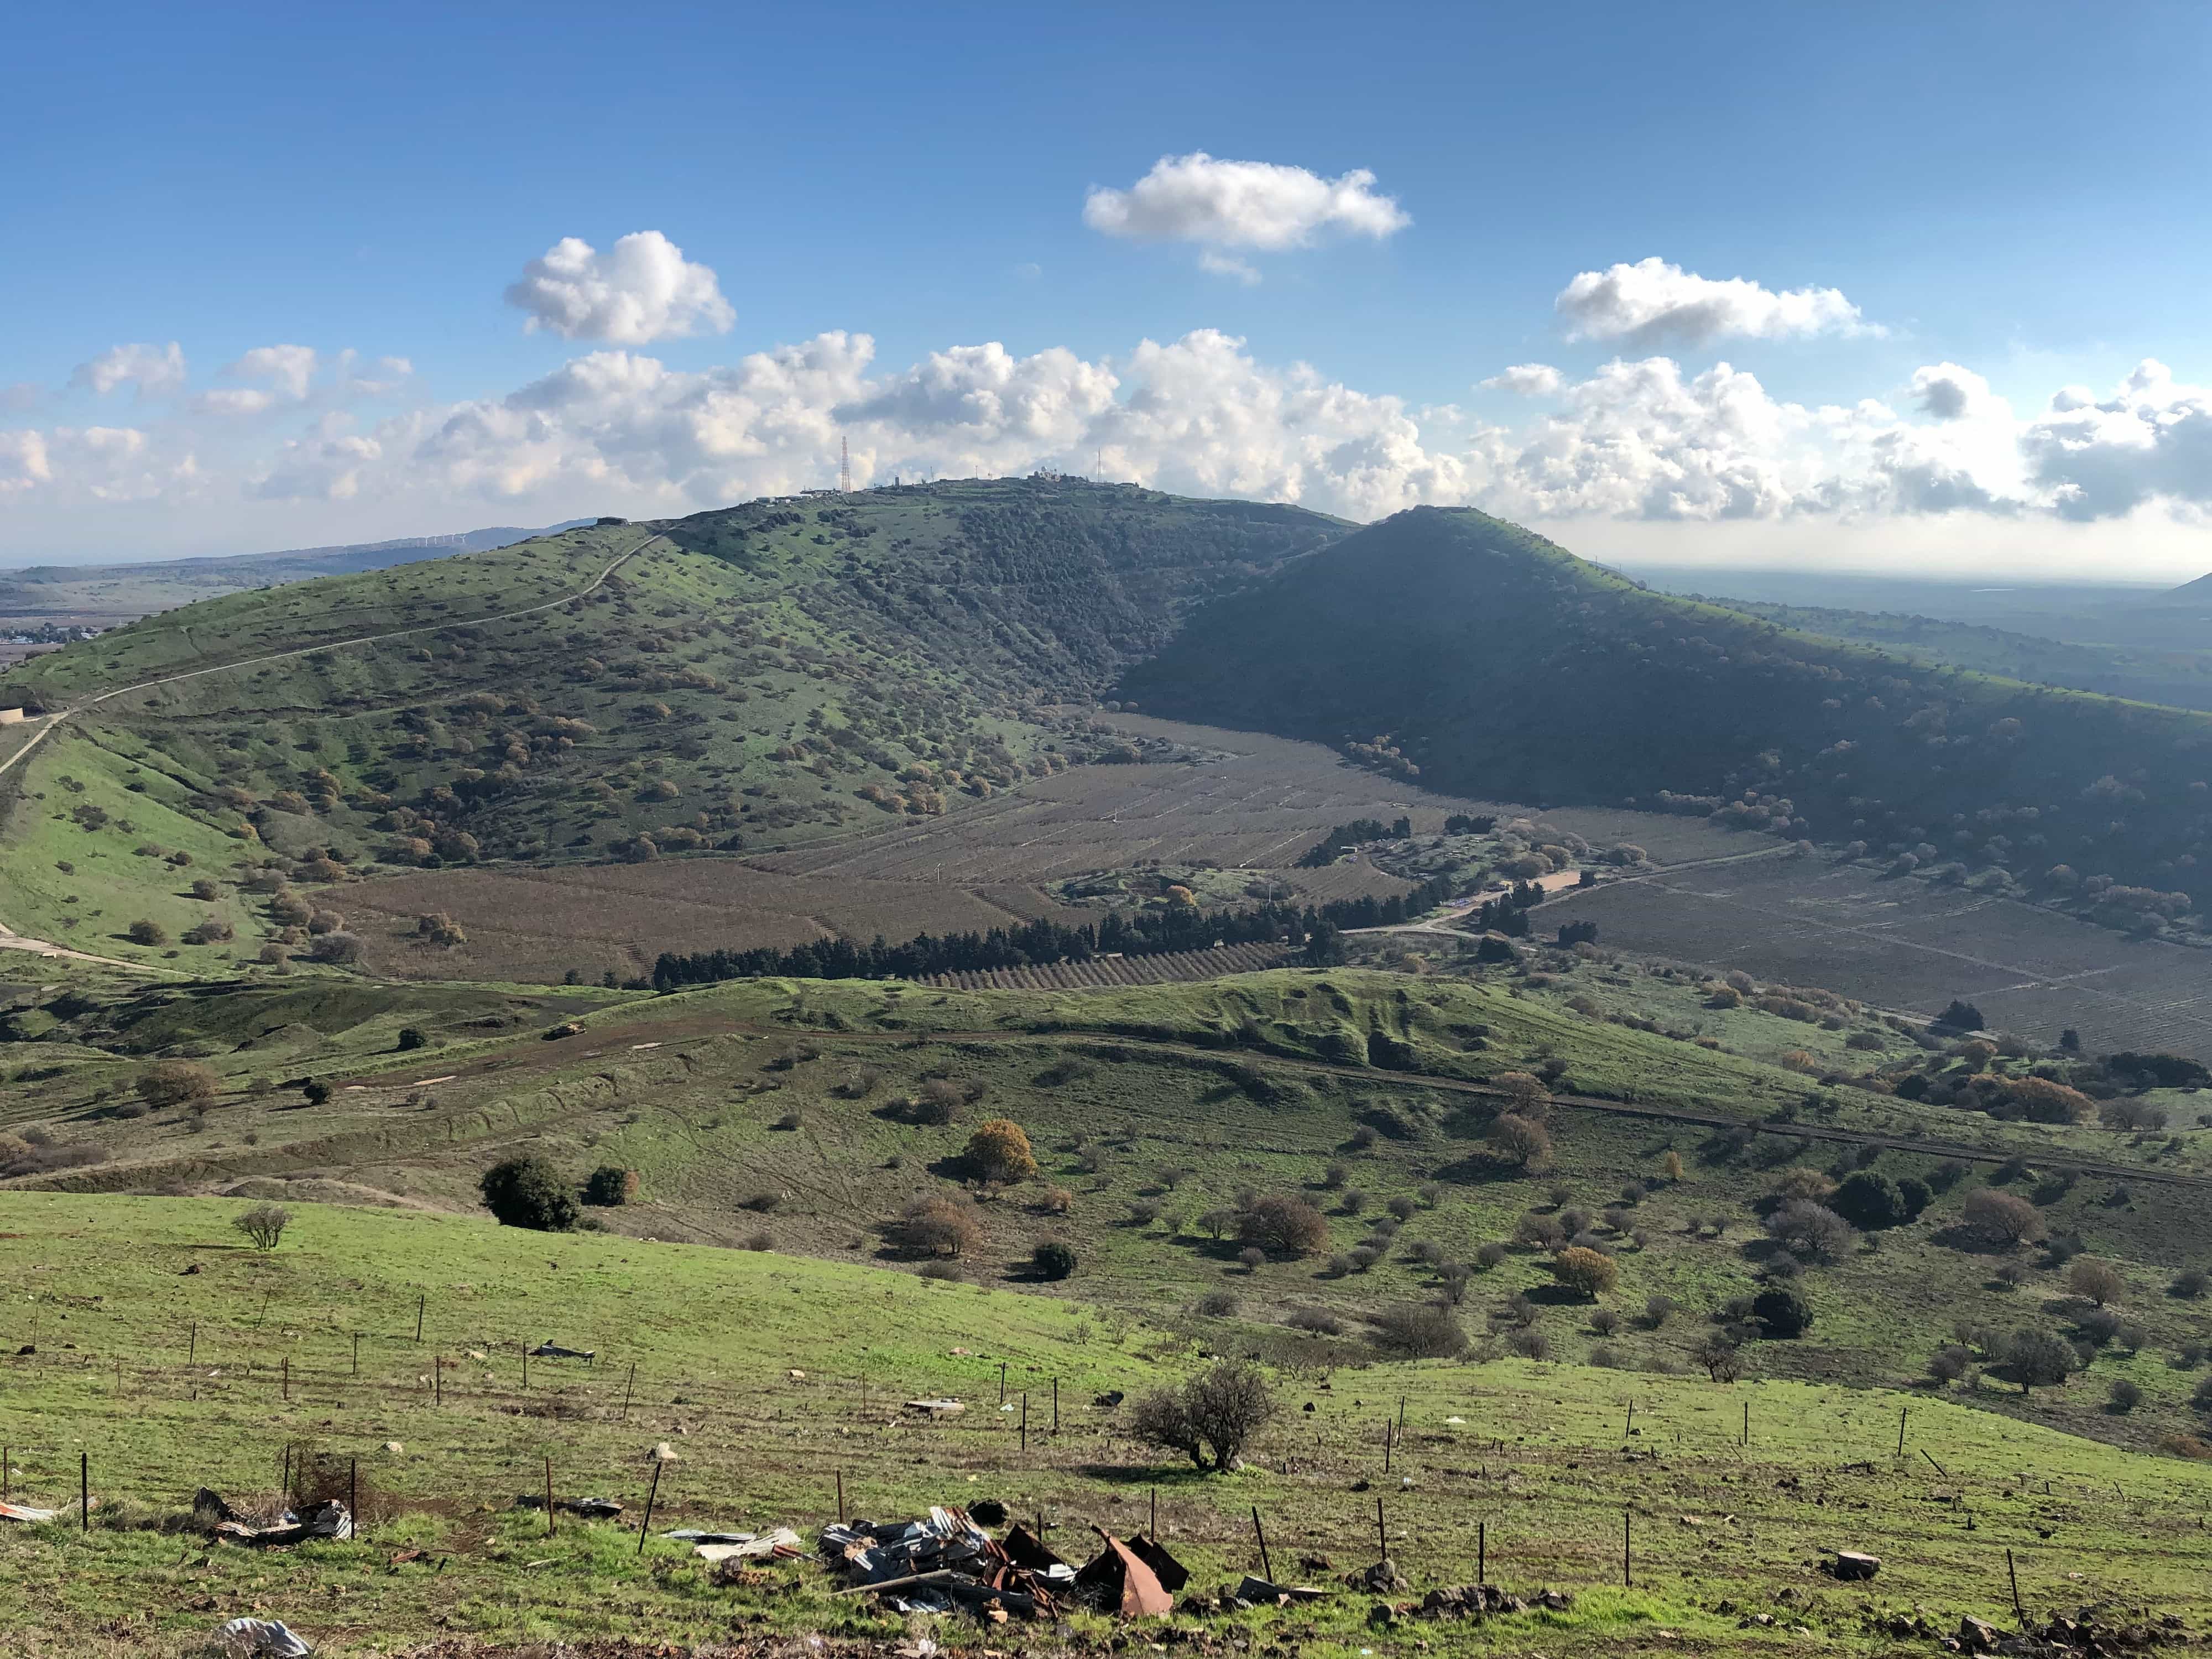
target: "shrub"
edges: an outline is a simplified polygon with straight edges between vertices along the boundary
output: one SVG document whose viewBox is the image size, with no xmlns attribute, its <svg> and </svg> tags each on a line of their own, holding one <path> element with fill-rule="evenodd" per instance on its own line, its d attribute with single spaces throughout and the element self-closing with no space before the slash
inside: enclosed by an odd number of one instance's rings
<svg viewBox="0 0 2212 1659">
<path fill-rule="evenodd" d="M 2191 1396 L 2191 1405 L 2200 1412 L 2212 1412 L 2212 1375 L 2199 1380 Z"/>
<path fill-rule="evenodd" d="M 132 944 L 149 947 L 164 945 L 169 942 L 169 934 L 162 925 L 150 920 L 138 920 L 130 924 L 126 935 Z"/>
<path fill-rule="evenodd" d="M 1811 1327 L 1814 1321 L 1813 1310 L 1802 1294 L 1793 1287 L 1776 1285 L 1762 1291 L 1753 1299 L 1751 1313 L 1767 1337 L 1785 1340 L 1798 1337 Z"/>
<path fill-rule="evenodd" d="M 1434 1182 L 1428 1182 L 1421 1184 L 1417 1189 L 1417 1195 L 1421 1204 L 1433 1209 L 1441 1202 L 1444 1190 L 1441 1184 Z"/>
<path fill-rule="evenodd" d="M 420 1028 L 410 1026 L 401 1029 L 397 1036 L 396 1052 L 410 1052 L 422 1049 L 428 1046 L 428 1036 Z"/>
<path fill-rule="evenodd" d="M 2175 1276 L 2169 1285 L 2169 1293 L 2175 1297 L 2188 1299 L 2200 1299 L 2212 1285 L 2212 1275 L 2201 1269 L 2185 1269 Z"/>
<path fill-rule="evenodd" d="M 629 1203 L 637 1191 L 638 1177 L 635 1172 L 619 1166 L 604 1165 L 594 1170 L 584 1183 L 581 1200 L 585 1204 L 599 1206 L 620 1206 Z"/>
<path fill-rule="evenodd" d="M 956 1084 L 944 1079 L 932 1079 L 924 1084 L 919 1094 L 906 1109 L 911 1121 L 925 1126 L 943 1127 L 952 1123 L 965 1099 L 964 1091 Z"/>
<path fill-rule="evenodd" d="M 1962 1344 L 1950 1343 L 1938 1348 L 1927 1362 L 1926 1369 L 1929 1376 L 1940 1383 L 1948 1385 L 1963 1378 L 1972 1368 L 1972 1352 Z"/>
<path fill-rule="evenodd" d="M 2056 1124 L 2087 1122 L 2097 1110 L 2096 1104 L 2087 1096 L 2070 1087 L 2043 1078 L 2028 1077 L 2008 1080 L 2005 1085 L 2004 1095 L 2014 1111 L 2032 1121 Z"/>
<path fill-rule="evenodd" d="M 1205 1294 L 1195 1305 L 1197 1314 L 1204 1317 L 1223 1319 L 1234 1317 L 1242 1310 L 1241 1297 L 1231 1291 L 1218 1290 Z"/>
<path fill-rule="evenodd" d="M 1037 1166 L 1029 1138 L 1020 1126 L 1007 1118 L 987 1120 L 969 1138 L 964 1154 L 969 1167 L 985 1180 L 1005 1182 L 1025 1180 L 1036 1174 Z"/>
<path fill-rule="evenodd" d="M 1850 1224 L 1832 1210 L 1804 1199 L 1788 1201 L 1766 1218 L 1765 1228 L 1770 1236 L 1796 1253 L 1810 1259 L 1829 1261 L 1838 1260 L 1850 1250 L 1855 1235 Z"/>
<path fill-rule="evenodd" d="M 933 1259 L 926 1262 L 916 1270 L 918 1277 L 934 1281 L 964 1282 L 967 1277 L 965 1270 L 955 1260 Z"/>
<path fill-rule="evenodd" d="M 1846 1177 L 1836 1189 L 1830 1206 L 1853 1225 L 1868 1231 L 1896 1226 L 1908 1218 L 1906 1202 L 1898 1184 L 1875 1170 L 1861 1170 Z"/>
<path fill-rule="evenodd" d="M 501 1224 L 540 1231 L 558 1231 L 574 1229 L 580 1212 L 569 1188 L 546 1159 L 527 1156 L 506 1160 L 486 1170 L 478 1183 L 484 1204 Z"/>
<path fill-rule="evenodd" d="M 1309 1256 L 1323 1248 L 1328 1241 L 1328 1222 L 1313 1205 L 1294 1195 L 1277 1194 L 1260 1198 L 1238 1216 L 1238 1237 L 1241 1243 L 1257 1247 L 1273 1255 Z"/>
<path fill-rule="evenodd" d="M 1447 1309 L 1427 1304 L 1413 1304 L 1389 1309 L 1376 1318 L 1376 1342 L 1389 1352 L 1411 1358 L 1455 1358 L 1466 1351 L 1469 1339 L 1459 1322 Z"/>
<path fill-rule="evenodd" d="M 207 1103 L 216 1098 L 220 1088 L 220 1078 L 210 1066 L 184 1059 L 159 1060 L 134 1080 L 135 1091 L 148 1105 L 158 1109 Z"/>
<path fill-rule="evenodd" d="M 1334 1160 L 1327 1164 L 1322 1177 L 1322 1186 L 1328 1190 L 1338 1190 L 1344 1187 L 1351 1174 L 1351 1165 L 1340 1160 Z"/>
<path fill-rule="evenodd" d="M 1132 1200 L 1127 1207 L 1129 1219 L 1132 1224 L 1139 1229 L 1149 1228 L 1159 1219 L 1163 1207 L 1158 1201 L 1146 1199 Z"/>
<path fill-rule="evenodd" d="M 1248 1273 L 1255 1273 L 1267 1261 L 1267 1253 L 1256 1246 L 1251 1246 L 1239 1251 L 1237 1260 Z"/>
<path fill-rule="evenodd" d="M 896 1247 L 934 1256 L 956 1258 L 981 1247 L 983 1232 L 969 1206 L 947 1194 L 924 1194 L 915 1198 L 885 1229 L 887 1237 Z"/>
<path fill-rule="evenodd" d="M 312 959 L 319 963 L 343 965 L 358 962 L 362 943 L 357 935 L 345 931 L 333 931 L 317 937 L 311 943 L 309 954 Z"/>
<path fill-rule="evenodd" d="M 232 1226 L 251 1240 L 256 1249 L 265 1251 L 275 1249 L 292 1219 L 292 1213 L 280 1205 L 264 1203 L 253 1206 L 233 1218 Z"/>
<path fill-rule="evenodd" d="M 1350 1216 L 1356 1216 L 1363 1212 L 1366 1206 L 1368 1195 L 1362 1188 L 1348 1188 L 1342 1192 L 1340 1200 L 1340 1207 L 1342 1213 Z"/>
<path fill-rule="evenodd" d="M 1071 1246 L 1060 1241 L 1052 1240 L 1039 1243 L 1032 1252 L 1032 1268 L 1039 1277 L 1049 1280 L 1062 1280 L 1073 1276 L 1078 1265 L 1076 1255 Z"/>
<path fill-rule="evenodd" d="M 2073 1346 L 2058 1331 L 2033 1326 L 2014 1333 L 2004 1343 L 2002 1350 L 2004 1369 L 2010 1378 L 2019 1383 L 2024 1395 L 2034 1387 L 2063 1383 L 2080 1366 L 2080 1358 Z"/>
<path fill-rule="evenodd" d="M 235 930 L 232 923 L 219 917 L 207 916 L 181 936 L 185 944 L 199 946 L 230 941 L 235 937 Z"/>
<path fill-rule="evenodd" d="M 1401 1195 L 1391 1198 L 1386 1206 L 1390 1215 L 1401 1223 L 1410 1219 L 1417 1212 L 1419 1207 L 1416 1200 L 1408 1196 Z"/>
<path fill-rule="evenodd" d="M 1506 1246 L 1501 1243 L 1491 1240 L 1479 1247 L 1476 1252 L 1476 1261 L 1484 1269 L 1493 1269 L 1500 1265 L 1507 1259 L 1508 1252 Z"/>
<path fill-rule="evenodd" d="M 774 1235 L 763 1230 L 749 1235 L 743 1243 L 742 1249 L 755 1252 L 768 1252 L 774 1249 Z"/>
<path fill-rule="evenodd" d="M 2009 1248 L 2042 1237 L 2045 1231 L 2044 1219 L 2031 1202 L 2017 1195 L 1984 1188 L 1969 1195 L 1961 1212 L 1966 1224 L 1989 1242 Z"/>
<path fill-rule="evenodd" d="M 1590 1316 L 1589 1325 L 1592 1331 L 1601 1337 L 1610 1337 L 1617 1333 L 1621 1324 L 1620 1316 L 1612 1309 L 1600 1307 Z"/>
<path fill-rule="evenodd" d="M 1342 1257 L 1352 1271 L 1363 1273 L 1368 1272 L 1382 1258 L 1382 1253 L 1370 1247 L 1364 1246 L 1356 1248 Z"/>
<path fill-rule="evenodd" d="M 1644 1322 L 1647 1328 L 1655 1330 L 1662 1327 L 1677 1309 L 1674 1299 L 1662 1294 L 1655 1294 L 1648 1297 L 1644 1316 Z"/>
<path fill-rule="evenodd" d="M 2108 1392 L 2108 1409 L 2118 1414 L 2130 1412 L 2142 1401 L 2142 1392 L 2139 1385 L 2125 1377 L 2114 1380 Z"/>
<path fill-rule="evenodd" d="M 2101 1308 L 2124 1299 L 2127 1282 L 2117 1268 L 2108 1263 L 2084 1257 L 2075 1260 L 2069 1267 L 2067 1281 L 2069 1291 Z"/>
<path fill-rule="evenodd" d="M 1550 1267 L 1555 1279 L 1564 1287 L 1589 1300 L 1613 1289 L 1618 1279 L 1618 1266 L 1611 1257 L 1596 1249 L 1571 1245 L 1555 1256 Z"/>
<path fill-rule="evenodd" d="M 1694 1350 L 1694 1357 L 1707 1371 L 1710 1379 L 1716 1382 L 1731 1382 L 1737 1381 L 1743 1374 L 1743 1361 L 1738 1345 L 1723 1332 L 1716 1330 L 1705 1337 Z"/>
<path fill-rule="evenodd" d="M 1487 1142 L 1493 1152 L 1507 1163 L 1523 1169 L 1538 1167 L 1549 1159 L 1552 1148 L 1550 1137 L 1541 1124 L 1510 1112 L 1498 1117 L 1491 1127 Z"/>
<path fill-rule="evenodd" d="M 1335 1315 L 1325 1310 L 1310 1307 L 1295 1310 L 1286 1316 L 1284 1323 L 1290 1328 L 1310 1334 L 1334 1336 L 1341 1334 L 1342 1322 Z"/>
<path fill-rule="evenodd" d="M 1158 1389 L 1138 1400 L 1128 1416 L 1129 1428 L 1135 1437 L 1163 1449 L 1185 1453 L 1198 1470 L 1225 1471 L 1235 1464 L 1246 1444 L 1275 1415 L 1274 1397 L 1259 1368 L 1244 1361 L 1224 1360 L 1187 1381 L 1179 1389 Z"/>
<path fill-rule="evenodd" d="M 1548 1360 L 1552 1354 L 1552 1344 L 1547 1333 L 1539 1326 L 1529 1326 L 1514 1330 L 1508 1334 L 1506 1340 L 1509 1350 L 1518 1357 L 1538 1361 Z"/>
</svg>

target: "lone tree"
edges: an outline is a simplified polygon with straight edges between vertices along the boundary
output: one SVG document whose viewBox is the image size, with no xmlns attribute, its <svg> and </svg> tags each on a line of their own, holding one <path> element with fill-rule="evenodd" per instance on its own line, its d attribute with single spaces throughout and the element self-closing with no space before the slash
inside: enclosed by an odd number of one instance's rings
<svg viewBox="0 0 2212 1659">
<path fill-rule="evenodd" d="M 1954 999 L 1933 1023 L 1938 1026 L 1963 1030 L 1978 1030 L 1985 1028 L 1985 1021 L 1980 1010 L 1971 1003 L 1960 999 Z"/>
<path fill-rule="evenodd" d="M 1516 1070 L 1500 1073 L 1492 1079 L 1493 1085 L 1504 1093 L 1508 1100 L 1507 1110 L 1526 1119 L 1540 1121 L 1550 1106 L 1550 1096 L 1543 1082 L 1533 1073 Z"/>
<path fill-rule="evenodd" d="M 1259 1367 L 1245 1361 L 1223 1360 L 1188 1380 L 1179 1389 L 1158 1389 L 1137 1401 L 1129 1420 L 1132 1431 L 1139 1438 L 1158 1447 L 1185 1453 L 1198 1470 L 1230 1470 L 1252 1437 L 1272 1419 L 1277 1409 L 1273 1393 Z"/>
<path fill-rule="evenodd" d="M 637 1172 L 618 1166 L 606 1165 L 595 1169 L 584 1183 L 581 1200 L 585 1204 L 598 1206 L 617 1206 L 626 1205 L 635 1197 L 638 1185 Z"/>
<path fill-rule="evenodd" d="M 579 1206 L 568 1186 L 548 1161 L 538 1157 L 517 1157 L 492 1166 L 481 1176 L 480 1189 L 485 1205 L 502 1224 L 539 1231 L 559 1231 L 573 1229 L 580 1217 Z"/>
<path fill-rule="evenodd" d="M 1292 1195 L 1278 1194 L 1260 1197 L 1238 1215 L 1238 1240 L 1274 1255 L 1307 1256 L 1326 1247 L 1329 1237 L 1328 1223 L 1318 1209 L 1304 1200 Z"/>
<path fill-rule="evenodd" d="M 1765 1225 L 1770 1236 L 1792 1251 L 1808 1259 L 1828 1261 L 1838 1261 L 1849 1251 L 1856 1236 L 1849 1223 L 1832 1210 L 1804 1198 L 1788 1201 L 1767 1218 Z"/>
<path fill-rule="evenodd" d="M 964 1156 L 971 1169 L 982 1179 L 997 1182 L 1012 1182 L 1029 1179 L 1038 1172 L 1030 1141 L 1021 1127 L 1009 1119 L 999 1118 L 988 1121 L 976 1129 L 968 1142 Z"/>
<path fill-rule="evenodd" d="M 1550 1136 L 1540 1123 L 1511 1112 L 1500 1115 L 1492 1125 L 1487 1139 L 1492 1151 L 1506 1162 L 1523 1169 L 1538 1168 L 1548 1161 L 1552 1149 Z"/>
<path fill-rule="evenodd" d="M 233 1218 L 232 1225 L 247 1237 L 258 1250 L 275 1249 L 292 1219 L 291 1212 L 281 1206 L 265 1203 L 252 1207 Z"/>
<path fill-rule="evenodd" d="M 2116 1267 L 2106 1262 L 2086 1257 L 2075 1259 L 2069 1266 L 2067 1282 L 2069 1291 L 2100 1308 L 2124 1300 L 2127 1287 L 2125 1279 Z"/>
<path fill-rule="evenodd" d="M 1611 1256 L 1600 1250 L 1580 1246 L 1571 1246 L 1559 1252 L 1552 1263 L 1553 1275 L 1562 1286 L 1590 1302 L 1613 1288 L 1618 1279 L 1618 1266 Z"/>
<path fill-rule="evenodd" d="M 2034 1387 L 2062 1384 L 2080 1365 L 2080 1357 L 2071 1343 L 2058 1331 L 2034 1326 L 2014 1333 L 2006 1343 L 2003 1352 L 2004 1370 L 2021 1387 L 2024 1395 Z"/>
<path fill-rule="evenodd" d="M 1077 1268 L 1077 1255 L 1068 1244 L 1059 1241 L 1046 1241 L 1036 1245 L 1032 1256 L 1032 1267 L 1039 1277 L 1051 1280 L 1063 1280 L 1072 1276 Z"/>
<path fill-rule="evenodd" d="M 1876 1170 L 1863 1170 L 1846 1176 L 1830 1199 L 1830 1206 L 1855 1227 L 1870 1231 L 1890 1228 L 1911 1219 L 1914 1213 L 1899 1184 Z"/>
<path fill-rule="evenodd" d="M 149 1106 L 159 1109 L 200 1104 L 214 1100 L 220 1089 L 220 1077 L 206 1065 L 185 1060 L 167 1060 L 156 1062 L 136 1079 L 134 1086 L 137 1094 Z"/>
<path fill-rule="evenodd" d="M 149 947 L 166 945 L 170 941 L 167 929 L 159 923 L 149 920 L 139 920 L 131 923 L 125 934 L 131 943 Z"/>
<path fill-rule="evenodd" d="M 1963 1218 L 1967 1226 L 1990 1242 L 2008 1249 L 2044 1236 L 2045 1224 L 2039 1212 L 2031 1202 L 2017 1195 L 1984 1188 L 1969 1195 L 1962 1207 Z"/>
</svg>

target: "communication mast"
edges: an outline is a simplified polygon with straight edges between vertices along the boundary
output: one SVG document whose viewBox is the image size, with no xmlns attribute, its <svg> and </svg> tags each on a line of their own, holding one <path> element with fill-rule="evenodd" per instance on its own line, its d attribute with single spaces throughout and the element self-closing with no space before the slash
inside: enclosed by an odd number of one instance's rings
<svg viewBox="0 0 2212 1659">
<path fill-rule="evenodd" d="M 841 461 L 838 486 L 841 493 L 850 493 L 853 488 L 850 465 L 848 441 L 841 435 Z"/>
</svg>

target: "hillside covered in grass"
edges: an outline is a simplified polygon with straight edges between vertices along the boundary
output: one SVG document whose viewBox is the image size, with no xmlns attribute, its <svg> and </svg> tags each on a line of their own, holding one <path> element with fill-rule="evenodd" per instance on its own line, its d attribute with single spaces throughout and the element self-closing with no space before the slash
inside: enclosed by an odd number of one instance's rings
<svg viewBox="0 0 2212 1659">
<path fill-rule="evenodd" d="M 1336 537 L 1346 526 L 1301 510 L 1042 479 L 950 484 L 746 506 L 661 525 L 595 525 L 480 554 L 308 582 L 190 605 L 21 665 L 0 681 L 0 702 L 76 712 L 0 784 L 0 913 L 16 931 L 148 959 L 208 922 L 218 943 L 261 931 L 239 884 L 266 866 L 308 883 L 366 870 L 757 849 L 937 816 L 1089 757 L 1135 752 L 1054 707 L 1094 699 L 1121 667 L 1158 648 L 1190 609 Z M 124 936 L 141 919 L 167 936 L 151 946 Z"/>
<path fill-rule="evenodd" d="M 1256 588 L 1209 606 L 1161 653 L 1126 672 L 1122 694 L 1154 714 L 1322 741 L 1433 788 L 1547 804 L 1633 802 L 1828 842 L 1955 881 L 2065 901 L 2108 923 L 2158 934 L 2200 910 L 2212 825 L 2212 716 L 2008 681 L 1790 630 L 1740 611 L 1650 592 L 1522 530 L 1470 510 L 1419 508 L 1369 526 Z"/>
<path fill-rule="evenodd" d="M 0 1180 L 94 1194 L 189 1194 L 477 1215 L 483 1171 L 511 1157 L 539 1158 L 571 1192 L 610 1169 L 623 1200 L 580 1212 L 606 1232 L 814 1258 L 1040 1294 L 1159 1325 L 1282 1365 L 1358 1365 L 1409 1353 L 1472 1361 L 1522 1354 L 1632 1378 L 1705 1376 L 1720 1350 L 1741 1374 L 1919 1389 L 2151 1450 L 2208 1437 L 2212 1138 L 2183 1091 L 2108 1084 L 2042 1056 L 1949 1043 L 1818 992 L 1734 987 L 1587 952 L 1551 951 L 1519 967 L 1417 975 L 1349 967 L 1062 995 L 846 981 L 753 981 L 670 995 L 314 981 L 79 992 L 23 1006 L 0 1029 L 11 1087 L 0 1127 Z M 2007 1355 L 2022 1331 L 2059 1343 L 2069 1380 L 2023 1394 Z M 994 1119 L 1020 1125 L 1036 1167 L 997 1174 L 974 1163 L 971 1139 Z M 2061 1076 L 2097 1091 L 2114 1109 L 2079 1121 L 2037 1121 L 2008 1108 L 2069 1097 Z M 1258 1242 L 1249 1218 L 1276 1199 L 1310 1213 L 1310 1237 Z M 1559 1265 L 1575 1249 L 1603 1260 L 1595 1294 L 1571 1289 Z M 1073 1252 L 1066 1278 L 1036 1268 L 1044 1243 Z M 1771 1295 L 1805 1321 L 1790 1330 L 1758 1311 Z"/>
</svg>

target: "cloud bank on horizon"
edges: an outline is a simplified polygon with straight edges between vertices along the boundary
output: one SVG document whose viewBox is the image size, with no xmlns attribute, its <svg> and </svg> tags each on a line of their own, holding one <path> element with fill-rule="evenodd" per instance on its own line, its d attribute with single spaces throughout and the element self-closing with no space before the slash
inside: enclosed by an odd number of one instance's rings
<svg viewBox="0 0 2212 1659">
<path fill-rule="evenodd" d="M 860 481 L 1064 469 L 1192 493 L 1280 499 L 1365 520 L 1417 504 L 1471 504 L 1524 521 L 1705 525 L 1929 519 L 2092 523 L 2153 513 L 2199 525 L 2212 508 L 2212 392 L 2145 360 L 2107 391 L 2059 386 L 2039 410 L 2020 414 L 1974 369 L 1942 361 L 1833 404 L 1778 399 L 1749 368 L 1699 354 L 1792 340 L 1882 337 L 1884 331 L 1835 288 L 1773 289 L 1749 277 L 1710 278 L 1655 257 L 1574 274 L 1553 303 L 1563 343 L 1600 342 L 1623 353 L 1578 374 L 1539 361 L 1500 367 L 1475 384 L 1525 401 L 1528 415 L 1502 423 L 1350 386 L 1297 362 L 1266 362 L 1229 331 L 1203 327 L 1089 360 L 1062 347 L 1018 356 L 996 342 L 948 345 L 903 367 L 879 365 L 869 335 L 839 329 L 705 368 L 677 368 L 638 347 L 731 330 L 736 316 L 715 272 L 651 229 L 600 249 L 567 236 L 527 264 L 504 295 L 532 330 L 595 347 L 501 397 L 409 403 L 412 364 L 280 343 L 245 351 L 197 390 L 180 343 L 117 344 L 78 366 L 70 386 L 106 405 L 128 394 L 127 420 L 0 428 L 0 507 L 88 516 L 121 504 L 207 512 L 219 501 L 458 511 L 678 513 L 826 483 L 844 440 Z M 1164 158 L 1127 189 L 1092 189 L 1084 222 L 1109 238 L 1195 246 L 1205 270 L 1254 283 L 1253 256 L 1285 256 L 1330 239 L 1388 240 L 1413 221 L 1364 168 L 1336 175 L 1194 153 Z"/>
</svg>

